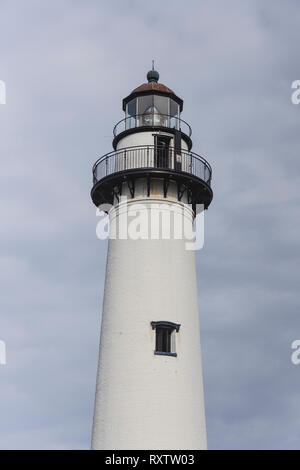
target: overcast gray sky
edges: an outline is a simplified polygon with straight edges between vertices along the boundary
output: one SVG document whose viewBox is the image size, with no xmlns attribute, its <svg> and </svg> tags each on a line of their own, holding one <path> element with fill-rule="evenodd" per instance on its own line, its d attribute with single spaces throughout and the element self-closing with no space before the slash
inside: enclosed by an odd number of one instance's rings
<svg viewBox="0 0 300 470">
<path fill-rule="evenodd" d="M 300 174 L 299 137 L 300 107 L 291 103 L 291 83 L 300 77 L 300 3 L 296 0 L 197 0 L 179 1 L 109 0 L 71 0 L 44 2 L 37 0 L 0 0 L 0 80 L 6 81 L 7 105 L 0 105 L 0 187 L 1 227 L 0 238 L 1 272 L 0 339 L 7 343 L 7 366 L 0 366 L 0 449 L 88 449 L 90 444 L 106 251 L 106 243 L 96 238 L 96 214 L 89 195 L 92 182 L 90 167 L 99 156 L 111 150 L 112 127 L 122 116 L 121 101 L 132 89 L 144 82 L 153 58 L 163 82 L 184 99 L 183 117 L 193 128 L 194 151 L 206 157 L 213 167 L 214 200 L 205 216 L 205 247 L 197 255 L 208 443 L 210 449 L 269 448 L 300 448 L 300 367 L 291 364 L 291 341 L 300 338 L 299 263 L 300 259 Z"/>
</svg>

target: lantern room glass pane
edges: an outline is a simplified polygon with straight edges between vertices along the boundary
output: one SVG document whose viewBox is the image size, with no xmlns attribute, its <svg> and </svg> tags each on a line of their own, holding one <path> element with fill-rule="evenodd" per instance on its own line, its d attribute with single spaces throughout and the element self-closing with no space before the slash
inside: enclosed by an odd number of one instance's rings
<svg viewBox="0 0 300 470">
<path fill-rule="evenodd" d="M 132 99 L 127 105 L 127 118 L 125 122 L 125 129 L 129 129 L 137 127 L 136 126 L 136 114 L 137 110 L 136 109 L 137 101 L 136 99 Z"/>
<path fill-rule="evenodd" d="M 179 107 L 178 103 L 177 103 L 171 99 L 170 100 L 170 127 L 175 128 L 178 130 L 180 128 L 179 113 Z"/>
<path fill-rule="evenodd" d="M 157 112 L 165 116 L 169 115 L 169 98 L 164 96 L 162 96 L 154 95 L 154 107 L 156 108 Z"/>
<path fill-rule="evenodd" d="M 130 101 L 127 105 L 127 115 L 130 116 L 136 116 L 136 99 L 134 99 Z"/>
<path fill-rule="evenodd" d="M 147 112 L 148 115 L 151 111 L 150 111 L 153 106 L 153 95 L 145 95 L 147 96 L 142 96 L 138 98 L 138 114 L 141 115 L 145 114 Z"/>
<path fill-rule="evenodd" d="M 179 107 L 178 103 L 177 103 L 171 99 L 170 100 L 170 116 L 180 117 L 179 116 Z"/>
</svg>

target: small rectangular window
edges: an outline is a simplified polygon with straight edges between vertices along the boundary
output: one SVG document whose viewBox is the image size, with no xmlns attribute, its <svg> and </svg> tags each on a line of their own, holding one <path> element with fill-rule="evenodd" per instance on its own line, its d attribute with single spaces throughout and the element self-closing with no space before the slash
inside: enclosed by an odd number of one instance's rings
<svg viewBox="0 0 300 470">
<path fill-rule="evenodd" d="M 163 321 L 157 322 L 152 321 L 151 324 L 153 329 L 155 329 L 156 338 L 155 339 L 155 349 L 154 354 L 163 355 L 177 356 L 175 349 L 175 336 L 174 338 L 175 332 L 179 332 L 180 325 L 172 322 Z"/>
<path fill-rule="evenodd" d="M 169 328 L 161 327 L 157 327 L 156 330 L 156 351 L 159 352 L 171 352 L 171 338 L 172 330 Z"/>
</svg>

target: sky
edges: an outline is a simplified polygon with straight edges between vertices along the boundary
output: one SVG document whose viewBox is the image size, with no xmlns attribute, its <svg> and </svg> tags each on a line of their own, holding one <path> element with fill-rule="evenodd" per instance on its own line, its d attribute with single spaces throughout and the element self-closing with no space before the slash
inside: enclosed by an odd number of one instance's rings
<svg viewBox="0 0 300 470">
<path fill-rule="evenodd" d="M 194 0 L 182 1 L 109 0 L 71 0 L 44 2 L 37 0 L 0 0 L 0 79 L 6 83 L 6 105 L 0 105 L 0 197 L 1 219 L 0 242 L 0 339 L 6 343 L 7 364 L 0 366 L 0 449 L 89 449 L 90 445 L 107 243 L 96 238 L 97 214 L 89 195 L 92 184 L 91 167 L 98 157 L 112 150 L 112 128 L 123 116 L 121 100 L 144 81 L 153 59 L 162 81 L 184 99 L 183 119 L 191 125 L 193 132 L 193 150 L 207 159 L 213 168 L 214 200 L 205 215 L 205 248 L 196 253 L 208 444 L 209 449 L 300 449 L 300 367 L 291 363 L 291 343 L 300 338 L 299 270 L 300 266 L 300 106 L 291 103 L 292 82 L 300 78 L 300 3 L 296 0 Z"/>
</svg>

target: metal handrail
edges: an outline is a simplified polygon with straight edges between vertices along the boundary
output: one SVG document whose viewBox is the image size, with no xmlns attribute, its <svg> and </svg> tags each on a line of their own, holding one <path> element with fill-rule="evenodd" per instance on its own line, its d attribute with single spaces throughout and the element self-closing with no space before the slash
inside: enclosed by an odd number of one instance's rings
<svg viewBox="0 0 300 470">
<path fill-rule="evenodd" d="M 201 179 L 210 186 L 211 183 L 212 171 L 210 164 L 202 157 L 193 152 L 191 152 L 181 149 L 181 154 L 176 153 L 175 149 L 171 147 L 167 149 L 161 146 L 148 145 L 123 148 L 106 154 L 97 160 L 93 167 L 93 178 L 94 184 L 109 175 L 123 171 L 135 169 L 159 169 L 170 170 L 173 172 L 188 173 Z"/>
<path fill-rule="evenodd" d="M 114 137 L 127 130 L 136 128 L 141 127 L 145 127 L 149 126 L 154 127 L 161 127 L 174 129 L 181 130 L 185 134 L 191 137 L 192 133 L 191 126 L 183 120 L 177 117 L 173 116 L 156 113 L 152 113 L 150 114 L 143 114 L 132 116 L 127 117 L 119 121 L 114 127 L 113 132 Z"/>
</svg>

